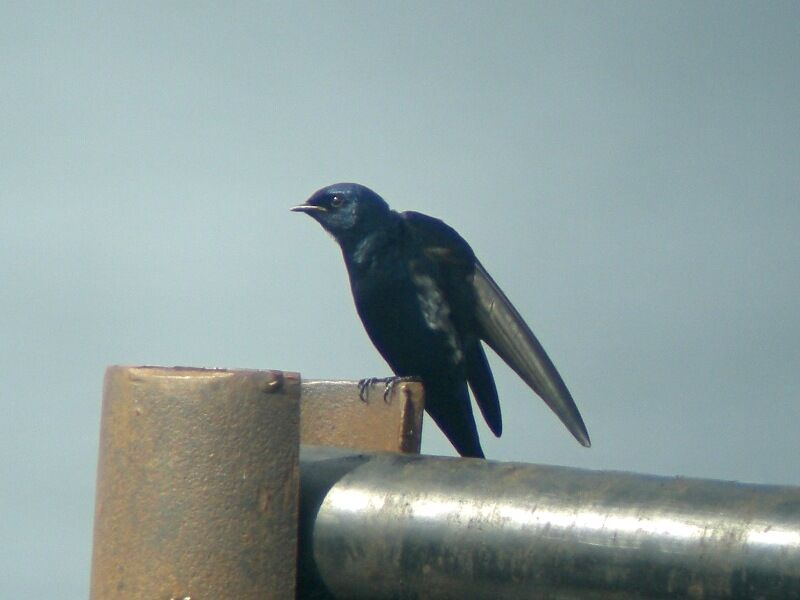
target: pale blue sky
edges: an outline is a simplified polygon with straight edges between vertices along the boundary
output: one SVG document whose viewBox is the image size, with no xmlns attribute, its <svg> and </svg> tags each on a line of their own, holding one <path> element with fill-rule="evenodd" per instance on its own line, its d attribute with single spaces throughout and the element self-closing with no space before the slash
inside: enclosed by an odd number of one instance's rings
<svg viewBox="0 0 800 600">
<path fill-rule="evenodd" d="M 339 250 L 314 222 L 286 210 L 325 184 L 350 179 L 373 187 L 397 209 L 414 209 L 443 218 L 460 231 L 538 334 L 577 399 L 595 446 L 585 451 L 503 363 L 492 357 L 507 426 L 498 441 L 482 426 L 483 445 L 490 458 L 800 485 L 800 316 L 800 5 L 796 3 L 583 3 L 425 3 L 4 3 L 0 5 L 0 210 L 0 453 L 0 598 L 87 597 L 101 383 L 105 365 L 116 363 L 288 369 L 312 378 L 355 378 L 389 373 L 356 319 Z M 431 453 L 452 453 L 444 438 L 429 423 L 422 448 Z"/>
</svg>

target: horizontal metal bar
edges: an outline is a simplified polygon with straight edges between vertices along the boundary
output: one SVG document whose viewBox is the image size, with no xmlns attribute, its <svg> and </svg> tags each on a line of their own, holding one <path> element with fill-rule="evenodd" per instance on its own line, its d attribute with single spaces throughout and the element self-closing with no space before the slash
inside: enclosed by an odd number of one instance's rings
<svg viewBox="0 0 800 600">
<path fill-rule="evenodd" d="M 581 470 L 558 467 L 396 454 L 360 454 L 307 446 L 301 450 L 301 594 L 316 578 L 334 598 L 403 598 L 581 599 L 603 598 L 784 599 L 800 598 L 800 488 Z"/>
<path fill-rule="evenodd" d="M 384 381 L 379 380 L 363 388 L 358 381 L 332 381 L 303 379 L 301 387 L 301 444 L 349 448 L 356 448 L 362 451 L 395 451 L 419 453 L 421 437 L 424 396 L 422 385 L 418 382 L 401 380 L 389 387 Z"/>
</svg>

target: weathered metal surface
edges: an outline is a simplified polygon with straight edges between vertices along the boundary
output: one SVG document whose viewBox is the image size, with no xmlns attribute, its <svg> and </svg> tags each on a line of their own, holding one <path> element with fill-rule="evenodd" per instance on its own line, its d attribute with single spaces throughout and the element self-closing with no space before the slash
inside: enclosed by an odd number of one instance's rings
<svg viewBox="0 0 800 600">
<path fill-rule="evenodd" d="M 423 388 L 418 381 L 400 381 L 390 389 L 391 393 L 384 399 L 385 384 L 380 381 L 369 386 L 362 400 L 359 395 L 359 388 L 357 382 L 346 382 L 303 380 L 301 396 L 301 444 L 349 448 L 365 451 L 393 451 L 419 453 L 421 440 L 423 405 Z"/>
<path fill-rule="evenodd" d="M 294 598 L 298 496 L 299 409 L 300 382 L 297 373 L 145 367 L 110 367 L 105 380 L 97 486 L 91 597 L 96 600 L 118 599 L 231 598 L 242 600 Z"/>
<path fill-rule="evenodd" d="M 370 455 L 304 447 L 301 453 L 301 573 L 320 596 L 330 591 L 335 598 L 606 599 L 684 598 L 693 599 L 800 599 L 800 488 L 676 478 L 464 459 L 394 455 Z"/>
</svg>

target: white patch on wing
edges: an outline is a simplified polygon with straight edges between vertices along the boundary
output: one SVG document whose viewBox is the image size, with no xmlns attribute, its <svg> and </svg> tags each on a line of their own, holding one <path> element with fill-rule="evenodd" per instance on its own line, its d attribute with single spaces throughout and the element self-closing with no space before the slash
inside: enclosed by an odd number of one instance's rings
<svg viewBox="0 0 800 600">
<path fill-rule="evenodd" d="M 463 360 L 463 353 L 461 349 L 457 333 L 450 317 L 450 309 L 441 290 L 432 277 L 412 272 L 412 280 L 418 289 L 417 295 L 425 322 L 432 330 L 444 332 L 448 344 L 453 350 L 452 361 L 457 364 Z"/>
</svg>

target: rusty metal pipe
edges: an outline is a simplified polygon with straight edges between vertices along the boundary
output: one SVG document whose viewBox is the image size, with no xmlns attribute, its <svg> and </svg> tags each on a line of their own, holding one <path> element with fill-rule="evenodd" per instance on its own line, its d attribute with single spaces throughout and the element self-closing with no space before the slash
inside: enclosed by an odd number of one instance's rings
<svg viewBox="0 0 800 600">
<path fill-rule="evenodd" d="M 318 448 L 302 448 L 301 461 L 301 547 L 305 548 L 300 571 L 318 578 L 335 598 L 606 599 L 680 598 L 699 599 L 800 599 L 800 488 L 580 470 L 568 468 L 396 454 L 357 454 Z"/>
<path fill-rule="evenodd" d="M 284 372 L 145 367 L 110 367 L 105 380 L 98 471 L 93 555 L 90 599 L 131 599 L 291 599 L 295 598 L 298 493 L 299 411 L 300 375 Z"/>
</svg>

